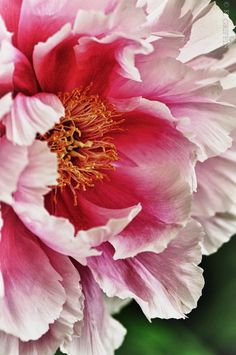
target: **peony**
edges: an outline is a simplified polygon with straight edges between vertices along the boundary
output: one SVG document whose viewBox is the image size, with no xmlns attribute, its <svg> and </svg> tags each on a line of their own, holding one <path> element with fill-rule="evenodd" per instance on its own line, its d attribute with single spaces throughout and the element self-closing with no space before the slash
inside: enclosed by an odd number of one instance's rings
<svg viewBox="0 0 236 355">
<path fill-rule="evenodd" d="M 202 269 L 197 266 L 201 260 L 203 241 L 205 237 L 207 216 L 195 212 L 198 198 L 208 199 L 201 191 L 200 164 L 211 164 L 212 159 L 221 159 L 232 146 L 231 134 L 236 127 L 234 102 L 223 97 L 230 96 L 223 84 L 231 75 L 226 68 L 210 67 L 208 54 L 222 46 L 222 20 L 224 15 L 216 5 L 204 0 L 200 1 L 122 1 L 113 0 L 63 1 L 24 0 L 0 3 L 0 226 L 1 230 L 0 287 L 0 341 L 2 354 L 53 354 L 58 347 L 70 355 L 112 355 L 123 341 L 125 330 L 111 315 L 105 294 L 115 306 L 118 299 L 122 303 L 134 298 L 148 318 L 184 318 L 197 304 L 203 285 Z M 229 35 L 233 37 L 233 25 L 227 17 Z"/>
</svg>

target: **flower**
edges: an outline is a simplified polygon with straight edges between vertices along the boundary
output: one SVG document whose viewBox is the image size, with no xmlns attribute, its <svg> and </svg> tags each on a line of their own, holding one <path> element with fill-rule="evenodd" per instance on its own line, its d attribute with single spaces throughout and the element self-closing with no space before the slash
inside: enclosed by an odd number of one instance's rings
<svg viewBox="0 0 236 355">
<path fill-rule="evenodd" d="M 165 1 L 119 1 L 113 0 L 65 1 L 22 0 L 13 2 L 13 8 L 5 1 L 0 2 L 0 50 L 1 54 L 0 87 L 0 160 L 1 294 L 0 341 L 4 354 L 53 354 L 58 347 L 69 354 L 98 355 L 112 354 L 120 345 L 125 334 L 124 328 L 110 315 L 104 294 L 124 300 L 131 298 L 136 300 L 148 318 L 182 318 L 195 307 L 203 286 L 202 270 L 197 266 L 201 259 L 201 243 L 204 233 L 198 216 L 192 214 L 192 203 L 197 184 L 195 172 L 196 163 L 211 160 L 231 147 L 231 133 L 235 128 L 235 106 L 219 99 L 226 93 L 218 81 L 228 78 L 228 72 L 224 70 L 197 67 L 200 56 L 216 49 L 222 45 L 218 32 L 223 15 L 217 6 L 206 1 Z M 229 19 L 229 33 L 233 32 L 233 26 Z"/>
</svg>

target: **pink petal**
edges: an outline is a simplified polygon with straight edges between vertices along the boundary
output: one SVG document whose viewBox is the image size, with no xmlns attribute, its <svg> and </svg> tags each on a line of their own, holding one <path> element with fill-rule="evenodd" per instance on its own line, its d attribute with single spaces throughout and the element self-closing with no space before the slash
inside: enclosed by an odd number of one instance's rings
<svg viewBox="0 0 236 355">
<path fill-rule="evenodd" d="M 163 318 L 183 318 L 186 313 L 190 312 L 192 308 L 196 307 L 197 301 L 200 296 L 203 285 L 202 270 L 196 266 L 201 261 L 201 252 L 199 243 L 202 236 L 202 230 L 197 222 L 191 221 L 168 246 L 161 254 L 149 253 L 142 253 L 133 258 L 129 258 L 125 260 L 113 260 L 114 249 L 106 245 L 102 246 L 103 254 L 98 257 L 91 257 L 88 264 L 92 271 L 95 279 L 106 294 L 110 297 L 117 296 L 123 299 L 130 297 L 134 298 L 138 302 L 146 316 L 150 318 L 158 317 Z"/>
<path fill-rule="evenodd" d="M 161 166 L 159 166 L 159 174 L 157 179 L 154 174 L 147 175 L 148 168 L 134 170 L 126 176 L 117 172 L 112 177 L 111 185 L 107 183 L 104 185 L 96 186 L 96 194 L 89 194 L 85 200 L 82 194 L 78 195 L 79 205 L 70 209 L 72 195 L 64 193 L 58 196 L 58 202 L 53 206 L 55 215 L 68 218 L 77 230 L 85 230 L 79 232 L 81 243 L 81 250 L 87 246 L 96 246 L 107 240 L 115 246 L 117 259 L 135 255 L 141 251 L 154 250 L 158 251 L 163 250 L 171 239 L 174 238 L 179 229 L 188 216 L 190 209 L 190 190 L 188 186 L 179 176 L 177 171 L 171 167 L 169 172 L 171 177 L 171 182 L 166 178 L 168 167 L 163 168 L 163 176 Z M 139 200 L 142 201 L 142 212 L 139 206 L 129 208 L 125 207 L 133 204 Z M 147 187 L 143 190 L 143 182 L 142 175 L 145 172 Z M 129 222 L 125 218 L 123 224 L 120 218 L 130 212 Z M 130 183 L 134 188 L 132 192 L 130 190 Z M 151 202 L 148 196 L 152 196 Z M 101 208 L 101 204 L 107 206 Z M 153 180 L 147 178 L 152 176 Z M 94 203 L 90 202 L 94 199 Z M 106 233 L 110 230 L 109 234 Z"/>
<path fill-rule="evenodd" d="M 46 248 L 45 252 L 49 258 L 50 262 L 53 267 L 62 277 L 61 283 L 65 290 L 66 296 L 66 300 L 59 318 L 54 323 L 50 325 L 48 332 L 36 341 L 20 342 L 20 354 L 25 355 L 30 355 L 34 354 L 43 355 L 53 355 L 64 341 L 71 341 L 74 330 L 74 324 L 77 322 L 82 320 L 83 316 L 83 297 L 80 282 L 80 277 L 78 272 L 69 259 Z"/>
<path fill-rule="evenodd" d="M 0 200 L 8 203 L 12 203 L 12 195 L 16 190 L 18 181 L 22 172 L 26 166 L 28 162 L 28 154 L 26 147 L 23 147 L 14 145 L 3 136 L 0 140 Z"/>
<path fill-rule="evenodd" d="M 0 331 L 0 338 L 1 350 L 3 354 L 12 355 L 20 355 L 19 352 L 19 342 L 18 338 Z"/>
<path fill-rule="evenodd" d="M 47 39 L 59 30 L 60 30 L 63 25 L 67 23 L 73 23 L 77 12 L 79 8 L 79 4 L 78 1 L 73 1 L 68 3 L 68 0 L 63 0 L 59 2 L 54 0 L 50 1 L 51 2 L 46 4 L 44 0 L 24 0 L 21 10 L 21 14 L 19 23 L 18 36 L 18 43 L 19 49 L 29 57 L 32 55 L 33 49 L 37 43 L 46 41 Z M 40 27 L 40 31 L 38 30 Z"/>
<path fill-rule="evenodd" d="M 82 286 L 85 299 L 84 317 L 83 322 L 80 326 L 81 328 L 79 336 L 74 337 L 71 343 L 68 344 L 64 347 L 62 347 L 62 351 L 66 351 L 67 355 L 75 355 L 79 354 L 88 355 L 110 355 L 114 354 L 114 350 L 120 346 L 126 332 L 124 328 L 115 320 L 111 317 L 105 307 L 102 293 L 99 287 L 95 282 L 89 268 L 79 268 L 82 281 Z"/>
<path fill-rule="evenodd" d="M 117 1 L 115 0 L 112 5 L 112 1 L 107 1 L 107 5 L 110 7 L 110 11 L 99 11 L 93 5 L 91 9 L 85 9 L 83 4 L 78 10 L 73 29 L 77 33 L 88 34 L 92 36 L 96 36 L 100 35 L 109 34 L 112 32 L 117 32 L 129 35 L 139 36 L 140 37 L 148 32 L 142 26 L 146 20 L 146 16 L 144 10 L 140 8 L 136 7 L 136 0 L 130 0 L 127 4 L 126 0 Z M 127 18 L 129 18 L 130 22 L 127 22 Z"/>
<path fill-rule="evenodd" d="M 201 102 L 210 101 L 210 99 L 219 97 L 221 93 L 221 87 L 217 84 L 218 89 L 216 92 L 216 78 L 211 79 L 213 74 L 209 71 L 195 70 L 173 58 L 153 57 L 152 56 L 150 61 L 141 56 L 137 62 L 137 68 L 139 69 L 142 81 L 138 83 L 119 77 L 114 77 L 109 94 L 111 97 L 131 97 L 135 91 L 135 96 L 141 96 L 151 100 L 160 101 L 167 104 L 175 104 L 183 102 Z M 225 76 L 225 72 L 217 71 L 218 76 Z"/>
<path fill-rule="evenodd" d="M 33 54 L 33 62 L 38 81 L 43 91 L 53 92 L 66 91 L 76 88 L 75 82 L 76 74 L 78 70 L 74 51 L 74 47 L 77 41 L 72 35 L 72 29 L 70 24 L 67 24 L 44 42 L 41 42 L 35 46 Z"/>
<path fill-rule="evenodd" d="M 33 236 L 26 229 L 14 213 L 9 207 L 4 207 L 3 212 L 3 218 L 4 224 L 2 229 L 1 250 L 1 271 L 3 276 L 4 288 L 4 296 L 0 300 L 1 313 L 0 322 L 0 326 L 1 330 L 17 337 L 24 341 L 35 340 L 42 336 L 49 328 L 49 324 L 55 321 L 59 316 L 62 310 L 62 306 L 65 301 L 65 293 L 63 288 L 60 283 L 61 277 L 50 264 L 48 259 Z"/>
<path fill-rule="evenodd" d="M 28 152 L 28 163 L 21 175 L 18 184 L 16 193 L 14 195 L 14 200 L 27 203 L 34 203 L 43 206 L 44 203 L 43 196 L 50 191 L 49 186 L 57 185 L 57 178 L 58 174 L 57 169 L 57 158 L 56 154 L 52 153 L 48 147 L 46 142 L 42 142 L 37 140 L 29 147 Z"/>
<path fill-rule="evenodd" d="M 1 203 L 0 206 L 0 242 L 1 240 L 2 232 L 3 222 L 2 218 Z M 0 278 L 1 282 L 0 280 L 0 296 L 4 295 L 4 288 L 2 276 L 1 271 L 0 274 L 1 275 Z"/>
<path fill-rule="evenodd" d="M 120 72 L 122 75 L 140 80 L 138 71 L 135 66 L 135 55 L 139 53 L 146 54 L 152 50 L 152 46 L 147 42 L 142 39 L 143 31 L 141 31 L 141 25 L 145 18 L 142 10 L 135 8 L 132 4 L 122 1 L 111 13 L 105 14 L 101 12 L 79 10 L 72 30 L 70 24 L 65 25 L 46 40 L 41 42 L 35 46 L 33 57 L 34 66 L 40 84 L 44 91 L 67 91 L 77 87 L 86 87 L 93 82 L 93 90 L 97 92 L 102 92 L 107 84 L 109 78 L 114 71 Z M 132 13 L 132 18 L 134 22 L 135 26 L 128 26 L 125 20 Z M 53 77 L 48 73 L 54 73 Z M 103 73 L 101 78 L 101 69 Z"/>
<path fill-rule="evenodd" d="M 14 63 L 15 55 L 13 46 L 12 45 L 9 40 L 3 39 L 0 43 L 0 81 L 1 85 L 0 92 L 0 96 L 4 95 L 5 94 L 13 89 L 13 83 Z"/>
<path fill-rule="evenodd" d="M 154 251 L 159 252 L 163 250 L 171 239 L 175 236 L 179 228 L 185 224 L 190 212 L 191 190 L 195 187 L 193 170 L 194 164 L 194 153 L 193 146 L 172 126 L 165 121 L 148 115 L 144 113 L 135 112 L 125 116 L 124 131 L 116 136 L 114 142 L 121 158 L 115 166 L 115 171 L 109 174 L 109 178 L 102 183 L 96 182 L 96 190 L 91 189 L 82 194 L 86 199 L 96 205 L 107 209 L 107 215 L 102 215 L 94 209 L 90 213 L 90 219 L 86 212 L 87 208 L 82 205 L 80 209 L 82 214 L 81 219 L 91 223 L 91 219 L 98 225 L 106 222 L 113 210 L 135 205 L 140 202 L 142 206 L 142 210 L 135 220 L 119 235 L 113 237 L 109 240 L 115 247 L 116 251 L 115 258 L 131 257 L 142 251 Z"/>
<path fill-rule="evenodd" d="M 116 250 L 114 257 L 115 259 L 132 257 L 141 252 L 147 251 L 160 252 L 165 249 L 168 244 L 176 235 L 179 230 L 185 223 L 189 215 L 190 203 L 190 194 L 189 187 L 179 175 L 178 170 L 166 165 L 159 165 L 148 169 L 148 167 L 143 168 L 139 167 L 138 171 L 134 169 L 133 174 L 128 174 L 128 180 L 123 179 L 124 185 L 128 186 L 128 182 L 132 183 L 134 193 L 140 193 L 140 199 L 143 209 L 139 216 L 122 232 L 118 235 L 113 237 L 109 240 Z M 142 184 L 144 173 L 146 176 L 145 182 L 146 188 Z M 141 190 L 143 194 L 141 198 Z M 156 183 L 153 182 L 156 178 Z"/>
<path fill-rule="evenodd" d="M 20 218 L 30 231 L 40 238 L 45 244 L 54 250 L 62 254 L 71 256 L 83 264 L 86 264 L 86 256 L 100 254 L 97 250 L 93 248 L 116 234 L 121 232 L 132 220 L 140 210 L 140 206 L 136 206 L 119 211 L 118 215 L 110 220 L 104 225 L 84 231 L 85 230 L 81 230 L 75 235 L 74 226 L 70 223 L 68 219 L 50 215 L 44 207 L 30 203 L 25 203 L 21 201 L 14 203 L 13 207 Z"/>
<path fill-rule="evenodd" d="M 163 57 L 164 58 L 170 57 L 177 58 L 180 52 L 180 49 L 183 45 L 185 40 L 184 36 L 180 33 L 172 32 L 165 32 L 161 31 L 163 32 L 158 32 L 154 38 L 152 45 L 154 49 L 153 53 L 146 57 L 142 57 L 143 62 L 144 61 L 150 61 L 150 59 L 155 58 L 156 58 L 158 52 L 158 54 L 159 58 Z"/>
<path fill-rule="evenodd" d="M 18 26 L 19 19 L 22 1 L 23 0 L 14 0 L 14 1 L 10 3 L 3 0 L 1 0 L 0 3 L 0 13 L 4 20 L 6 24 L 8 30 L 13 33 L 17 34 Z"/>
<path fill-rule="evenodd" d="M 8 112 L 9 114 L 10 108 L 11 110 L 12 102 L 13 102 L 11 93 L 9 93 L 7 94 L 2 97 L 1 96 L 0 103 L 0 121 Z"/>
<path fill-rule="evenodd" d="M 41 93 L 31 97 L 24 96 L 23 94 L 18 94 L 14 100 L 13 106 L 10 114 L 3 118 L 3 122 L 6 127 L 6 132 L 8 139 L 19 145 L 31 145 L 33 142 L 37 133 L 44 134 L 48 130 L 54 126 L 64 114 L 64 109 L 59 99 L 54 95 Z"/>
<path fill-rule="evenodd" d="M 201 216 L 208 217 L 213 215 L 217 212 L 227 212 L 234 206 L 236 199 L 236 142 L 233 143 L 232 147 L 220 156 L 209 159 L 202 163 L 197 163 L 196 169 L 198 184 L 197 191 L 194 196 L 193 213 L 196 216 Z"/>
<path fill-rule="evenodd" d="M 197 18 L 195 23 L 192 25 L 190 40 L 182 50 L 180 55 L 178 59 L 183 62 L 186 62 L 197 56 L 210 52 L 229 43 L 231 38 L 234 38 L 235 35 L 233 30 L 234 28 L 233 22 L 229 19 L 228 15 L 221 10 L 216 4 L 212 3 L 205 8 Z M 224 32 L 227 26 L 227 39 Z"/>
<path fill-rule="evenodd" d="M 118 313 L 132 301 L 130 298 L 122 299 L 121 299 L 117 297 L 108 297 L 105 295 L 104 294 L 105 300 L 105 302 L 108 309 L 109 313 L 113 315 Z"/>
<path fill-rule="evenodd" d="M 35 141 L 32 146 L 28 148 L 28 163 L 22 172 L 17 185 L 17 190 L 14 195 L 14 201 L 11 201 L 14 209 L 18 215 L 29 229 L 53 249 L 66 255 L 72 255 L 79 259 L 84 258 L 88 251 L 93 255 L 98 253 L 95 251 L 90 251 L 92 245 L 88 243 L 84 245 L 79 236 L 75 238 L 75 231 L 73 225 L 65 218 L 61 218 L 50 215 L 44 207 L 44 196 L 49 190 L 48 185 L 55 185 L 57 176 L 57 159 L 55 154 L 51 153 L 45 142 Z M 101 232 L 97 232 L 99 238 L 110 233 L 110 226 L 101 228 Z M 121 220 L 121 224 L 129 222 Z M 57 237 L 55 240 L 55 231 L 57 231 Z M 52 191 L 52 198 L 54 196 Z"/>
<path fill-rule="evenodd" d="M 182 8 L 183 2 L 176 0 L 166 0 L 162 1 L 148 1 L 148 23 L 151 28 L 153 33 L 163 32 L 176 33 L 180 33 L 186 37 L 185 42 L 188 40 L 189 34 L 191 27 L 191 23 L 193 19 L 193 15 L 191 11 L 186 11 Z"/>
<path fill-rule="evenodd" d="M 118 150 L 121 155 L 121 159 L 118 165 L 126 169 L 126 160 L 132 162 L 132 166 L 140 167 L 153 166 L 154 171 L 157 165 L 165 163 L 179 168 L 180 175 L 184 177 L 193 190 L 195 187 L 195 176 L 194 167 L 195 163 L 196 147 L 192 144 L 177 130 L 172 122 L 174 119 L 167 106 L 155 101 L 141 99 L 139 105 L 130 112 L 123 116 L 125 120 L 122 126 L 124 131 L 116 135 L 114 142 Z"/>
<path fill-rule="evenodd" d="M 200 222 L 204 229 L 206 233 L 202 243 L 202 248 L 203 254 L 207 255 L 211 254 L 215 252 L 225 243 L 229 241 L 231 237 L 235 234 L 236 230 L 236 213 L 235 209 L 231 212 L 217 213 L 210 217 L 206 218 L 200 216 L 194 218 Z"/>
<path fill-rule="evenodd" d="M 138 61 L 137 66 L 141 74 L 142 82 L 138 83 L 121 77 L 113 76 L 113 81 L 109 91 L 108 95 L 117 99 L 131 98 L 134 92 L 136 96 L 141 96 L 150 101 L 160 101 L 168 106 L 172 114 L 175 118 L 177 127 L 187 138 L 199 147 L 198 157 L 201 161 L 211 156 L 217 155 L 225 151 L 231 144 L 230 132 L 235 128 L 236 122 L 234 119 L 236 112 L 234 107 L 230 104 L 218 103 L 214 102 L 221 98 L 222 87 L 215 81 L 226 76 L 225 72 L 219 71 L 213 75 L 211 71 L 194 70 L 172 58 L 163 58 L 150 62 L 146 62 Z M 160 79 L 160 72 L 162 73 Z"/>
<path fill-rule="evenodd" d="M 185 103 L 187 104 L 173 105 L 171 109 L 173 115 L 178 118 L 179 122 L 177 126 L 180 131 L 199 147 L 198 157 L 200 161 L 203 161 L 210 157 L 216 156 L 222 153 L 231 146 L 232 140 L 229 133 L 235 128 L 234 126 L 236 123 L 235 116 L 236 112 L 235 108 L 227 104 L 209 103 Z"/>
<path fill-rule="evenodd" d="M 198 184 L 197 192 L 194 194 L 192 215 L 202 224 L 206 232 L 206 235 L 203 242 L 203 249 L 205 254 L 209 254 L 214 252 L 224 243 L 229 240 L 232 235 L 236 233 L 236 215 L 235 211 L 236 191 L 236 167 L 235 169 L 236 159 L 235 155 L 236 149 L 236 143 L 234 140 L 232 147 L 220 156 L 209 159 L 202 163 L 198 163 L 196 169 Z"/>
<path fill-rule="evenodd" d="M 16 92 L 20 92 L 30 96 L 38 92 L 38 85 L 33 68 L 31 63 L 23 53 L 16 49 L 14 49 L 14 72 L 13 79 L 14 89 Z"/>
</svg>

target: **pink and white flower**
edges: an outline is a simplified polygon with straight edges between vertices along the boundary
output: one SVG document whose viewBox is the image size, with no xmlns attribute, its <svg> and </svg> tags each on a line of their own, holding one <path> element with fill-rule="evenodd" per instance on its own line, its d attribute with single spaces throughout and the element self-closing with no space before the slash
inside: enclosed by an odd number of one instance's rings
<svg viewBox="0 0 236 355">
<path fill-rule="evenodd" d="M 113 0 L 63 1 L 23 0 L 13 2 L 13 6 L 4 0 L 0 2 L 0 88 L 0 305 L 0 341 L 2 352 L 9 354 L 53 354 L 58 347 L 69 354 L 98 355 L 113 354 L 123 340 L 126 331 L 109 313 L 104 296 L 136 299 L 147 318 L 182 318 L 195 307 L 203 286 L 202 270 L 198 266 L 202 254 L 200 244 L 204 235 L 202 226 L 190 216 L 202 221 L 192 211 L 193 195 L 197 188 L 195 169 L 197 161 L 205 163 L 225 152 L 232 144 L 231 132 L 236 128 L 234 103 L 221 99 L 226 93 L 219 81 L 226 80 L 228 72 L 222 68 L 197 67 L 199 56 L 216 49 L 222 45 L 211 21 L 213 17 L 219 25 L 223 13 L 208 1 L 123 1 Z M 198 28 L 204 28 L 204 41 Z M 229 30 L 232 36 L 233 27 L 229 19 Z"/>
</svg>

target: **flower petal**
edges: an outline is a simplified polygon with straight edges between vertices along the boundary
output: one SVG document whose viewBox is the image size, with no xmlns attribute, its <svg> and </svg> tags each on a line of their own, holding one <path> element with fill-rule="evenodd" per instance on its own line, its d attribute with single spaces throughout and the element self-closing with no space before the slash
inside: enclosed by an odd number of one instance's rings
<svg viewBox="0 0 236 355">
<path fill-rule="evenodd" d="M 178 59 L 183 62 L 186 62 L 196 57 L 205 53 L 208 53 L 229 43 L 231 39 L 235 37 L 234 31 L 234 25 L 227 14 L 222 11 L 215 3 L 212 3 L 206 7 L 197 18 L 192 27 L 191 32 L 190 40 L 182 50 L 180 55 Z M 227 33 L 224 31 L 227 27 Z"/>
<path fill-rule="evenodd" d="M 28 162 L 28 154 L 27 149 L 28 148 L 14 145 L 3 136 L 0 140 L 0 200 L 8 203 L 12 203 L 12 195 L 16 190 L 18 181 L 22 172 L 26 166 Z"/>
<path fill-rule="evenodd" d="M 49 214 L 43 206 L 21 202 L 23 201 L 18 201 L 13 204 L 14 209 L 20 218 L 30 231 L 40 238 L 45 244 L 54 250 L 62 254 L 67 255 L 72 257 L 81 263 L 86 265 L 86 258 L 91 255 L 98 255 L 99 253 L 94 247 L 102 243 L 114 235 L 121 232 L 133 219 L 140 212 L 140 207 L 139 205 L 119 211 L 119 212 L 115 218 L 111 218 L 106 224 L 87 230 L 80 230 L 75 237 L 74 227 L 67 218 L 57 217 Z"/>
<path fill-rule="evenodd" d="M 60 283 L 61 277 L 50 264 L 48 259 L 33 236 L 24 226 L 14 213 L 11 208 L 5 206 L 3 210 L 3 221 L 2 236 L 0 245 L 1 261 L 1 271 L 3 276 L 4 288 L 4 296 L 0 300 L 1 315 L 0 316 L 0 329 L 5 332 L 20 338 L 22 341 L 35 340 L 42 336 L 49 328 L 49 324 L 59 317 L 65 300 L 65 293 L 63 288 Z"/>
<path fill-rule="evenodd" d="M 126 77 L 129 77 L 135 80 L 140 80 L 139 74 L 135 64 L 135 54 L 146 54 L 151 52 L 152 48 L 151 44 L 141 38 L 145 32 L 141 25 L 145 19 L 143 10 L 136 8 L 133 0 L 129 2 L 122 0 L 112 11 L 106 14 L 102 12 L 79 10 L 73 27 L 68 23 L 46 40 L 39 43 L 34 47 L 33 60 L 35 69 L 40 84 L 44 91 L 69 91 L 77 87 L 83 87 L 85 88 L 93 83 L 93 90 L 100 93 L 105 89 L 110 77 L 113 72 L 118 72 Z M 131 15 L 135 26 L 127 26 L 126 18 Z M 101 69 L 103 73 L 101 78 Z M 54 72 L 54 76 L 50 75 Z"/>
<path fill-rule="evenodd" d="M 49 250 L 48 247 L 44 249 L 49 259 L 51 264 L 56 271 L 63 277 L 61 282 L 66 294 L 66 300 L 59 318 L 54 323 L 49 326 L 49 331 L 38 340 L 26 342 L 20 342 L 20 354 L 25 355 L 53 355 L 64 341 L 68 342 L 71 340 L 74 330 L 74 324 L 83 319 L 83 297 L 80 282 L 80 277 L 78 272 L 73 265 L 69 258 Z"/>
<path fill-rule="evenodd" d="M 3 354 L 12 355 L 20 355 L 19 352 L 19 342 L 18 338 L 8 334 L 1 331 L 0 332 L 0 338 L 1 350 Z"/>
<path fill-rule="evenodd" d="M 217 212 L 228 212 L 235 205 L 236 197 L 236 142 L 234 142 L 232 147 L 220 156 L 209 159 L 202 163 L 198 163 L 196 167 L 198 186 L 197 191 L 194 196 L 193 209 L 193 216 L 201 216 L 208 217 L 213 215 Z"/>
<path fill-rule="evenodd" d="M 192 216 L 200 222 L 206 231 L 206 235 L 203 242 L 203 250 L 206 255 L 214 252 L 224 243 L 229 240 L 232 235 L 236 233 L 236 215 L 235 211 L 236 191 L 236 159 L 235 155 L 236 149 L 236 142 L 234 138 L 232 147 L 220 156 L 209 159 L 202 163 L 197 164 L 196 169 L 198 184 L 197 192 L 194 195 Z"/>
<path fill-rule="evenodd" d="M 143 209 L 139 216 L 133 222 L 130 226 L 128 225 L 126 229 L 116 236 L 112 237 L 109 241 L 114 247 L 115 251 L 114 259 L 132 257 L 141 252 L 147 251 L 160 252 L 165 249 L 168 244 L 176 235 L 181 227 L 185 224 L 189 214 L 190 204 L 190 191 L 188 186 L 184 180 L 179 175 L 178 170 L 166 165 L 159 165 L 148 169 L 148 167 L 143 168 L 139 167 L 139 173 L 133 169 L 134 171 L 128 175 L 128 181 L 125 182 L 124 177 L 122 182 L 127 186 L 129 180 L 135 190 L 143 193 L 143 197 L 140 196 Z M 146 188 L 141 189 L 143 181 L 142 176 L 145 172 L 147 178 L 145 179 Z M 156 183 L 153 182 L 156 177 Z M 153 200 L 150 202 L 150 197 Z"/>
<path fill-rule="evenodd" d="M 0 38 L 0 85 L 1 83 L 0 90 L 0 96 L 5 94 L 11 90 L 13 89 L 13 80 L 14 64 L 15 54 L 14 49 L 8 36 L 6 35 L 2 39 L 1 37 L 4 30 L 5 25 L 3 24 L 1 16 L 0 19 L 0 29 L 1 33 Z"/>
<path fill-rule="evenodd" d="M 49 186 L 57 185 L 57 178 L 58 174 L 57 169 L 57 158 L 56 154 L 52 153 L 48 147 L 46 142 L 36 141 L 28 149 L 28 163 L 21 175 L 18 182 L 16 194 L 15 192 L 14 196 L 14 200 L 29 203 L 37 204 L 43 206 L 44 202 L 43 198 L 46 193 L 50 191 Z"/>
<path fill-rule="evenodd" d="M 12 97 L 11 93 L 9 93 L 7 94 L 2 97 L 1 96 L 0 103 L 0 120 L 10 111 L 12 104 L 13 100 L 12 102 Z"/>
<path fill-rule="evenodd" d="M 65 208 L 66 214 L 61 214 L 64 218 L 50 215 L 44 206 L 44 194 L 49 191 L 48 186 L 56 183 L 57 171 L 57 162 L 55 154 L 51 153 L 45 142 L 36 141 L 32 146 L 28 148 L 29 154 L 29 161 L 27 166 L 22 173 L 18 182 L 12 205 L 15 211 L 29 229 L 51 248 L 63 254 L 72 256 L 81 262 L 86 264 L 86 256 L 99 254 L 93 247 L 98 245 L 125 228 L 129 222 L 133 219 L 140 210 L 140 206 L 137 206 L 119 211 L 110 221 L 97 227 L 86 231 L 80 230 L 76 237 L 74 227 L 67 218 L 72 213 L 70 208 L 77 213 L 76 207 L 71 206 L 71 198 L 69 202 L 69 209 Z M 55 192 L 53 190 L 50 196 L 54 205 Z M 57 237 L 55 240 L 55 233 L 57 233 Z"/>
<path fill-rule="evenodd" d="M 201 260 L 200 240 L 202 236 L 202 230 L 197 222 L 191 221 L 167 247 L 163 252 L 158 254 L 152 253 L 142 253 L 133 258 L 129 258 L 124 260 L 113 260 L 114 249 L 106 245 L 102 246 L 103 254 L 98 257 L 90 257 L 88 265 L 92 271 L 95 279 L 106 294 L 110 297 L 117 296 L 123 299 L 129 297 L 133 298 L 138 302 L 146 316 L 150 318 L 158 317 L 163 318 L 183 318 L 186 313 L 190 312 L 192 308 L 196 307 L 197 301 L 201 294 L 201 290 L 203 286 L 203 281 L 201 269 L 196 266 Z"/>
<path fill-rule="evenodd" d="M 229 241 L 231 237 L 235 234 L 236 230 L 236 213 L 235 209 L 231 212 L 221 213 L 217 213 L 212 216 L 207 218 L 201 217 L 195 217 L 196 220 L 200 222 L 204 229 L 206 233 L 202 243 L 202 248 L 203 254 L 207 255 L 211 254 L 215 252 L 225 243 Z"/>
<path fill-rule="evenodd" d="M 54 94 L 45 94 L 41 93 L 31 97 L 24 96 L 23 94 L 18 94 L 14 100 L 10 114 L 4 117 L 2 121 L 6 127 L 6 134 L 9 140 L 10 140 L 16 144 L 23 145 L 31 145 L 33 142 L 37 133 L 43 134 L 55 125 L 64 114 L 64 109 L 59 99 Z"/>
<path fill-rule="evenodd" d="M 198 158 L 202 161 L 209 157 L 220 154 L 230 147 L 232 141 L 230 137 L 231 130 L 235 129 L 236 121 L 234 118 L 236 113 L 235 107 L 226 103 L 216 102 L 220 98 L 223 90 L 217 81 L 226 75 L 224 70 L 213 74 L 208 70 L 194 70 L 186 65 L 177 61 L 172 58 L 162 58 L 147 62 L 140 61 L 136 63 L 141 75 L 142 81 L 143 82 L 139 83 L 119 77 L 115 77 L 110 89 L 107 94 L 117 99 L 130 98 L 135 91 L 135 96 L 141 96 L 150 101 L 160 101 L 167 105 L 175 119 L 177 128 L 180 131 L 191 141 L 199 147 L 198 152 Z M 217 80 L 215 76 L 219 76 Z"/>
<path fill-rule="evenodd" d="M 180 120 L 177 126 L 180 131 L 199 147 L 198 157 L 201 162 L 207 159 L 207 158 L 216 156 L 227 150 L 232 144 L 232 140 L 229 133 L 235 128 L 236 120 L 234 119 L 236 112 L 235 108 L 227 104 L 209 103 L 185 103 L 187 104 L 182 104 L 171 107 L 172 114 Z"/>
<path fill-rule="evenodd" d="M 115 165 L 115 171 L 108 174 L 109 178 L 102 182 L 96 182 L 96 189 L 91 189 L 79 194 L 78 201 L 83 197 L 95 205 L 105 208 L 107 213 L 102 215 L 99 208 L 90 211 L 90 219 L 86 211 L 88 207 L 81 206 L 81 220 L 99 225 L 106 222 L 112 212 L 141 202 L 142 211 L 128 227 L 118 235 L 108 239 L 116 249 L 115 258 L 131 257 L 143 251 L 152 251 L 159 252 L 163 250 L 178 231 L 186 222 L 189 216 L 192 190 L 195 186 L 195 177 L 193 169 L 195 164 L 194 147 L 167 121 L 151 116 L 144 112 L 135 111 L 124 116 L 125 120 L 123 126 L 124 130 L 116 135 L 114 141 L 121 159 Z"/>
<path fill-rule="evenodd" d="M 67 23 L 73 23 L 74 20 L 79 7 L 79 2 L 77 1 L 68 2 L 67 0 L 61 0 L 60 2 L 53 0 L 46 4 L 44 0 L 23 0 L 18 30 L 18 48 L 29 57 L 32 55 L 33 49 L 37 43 L 46 41 L 51 36 L 59 30 Z"/>
<path fill-rule="evenodd" d="M 0 3 L 0 13 L 4 20 L 8 29 L 11 33 L 13 33 L 17 34 L 18 26 L 19 19 L 22 1 L 23 0 L 13 0 L 15 1 L 11 3 L 1 0 Z"/>
<path fill-rule="evenodd" d="M 66 351 L 68 355 L 75 355 L 79 354 L 88 355 L 110 355 L 114 354 L 114 350 L 120 346 L 126 332 L 122 325 L 111 317 L 105 307 L 103 295 L 99 287 L 94 280 L 92 275 L 89 269 L 80 267 L 79 271 L 81 275 L 83 292 L 85 299 L 84 317 L 83 322 L 80 326 L 81 328 L 79 336 L 74 337 L 71 343 L 69 343 L 66 347 L 62 347 L 62 351 Z"/>
</svg>

